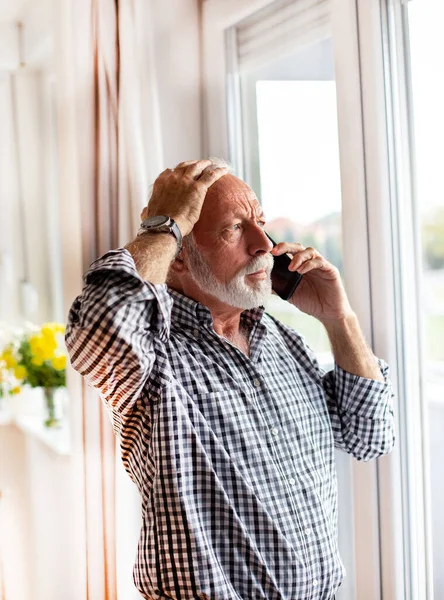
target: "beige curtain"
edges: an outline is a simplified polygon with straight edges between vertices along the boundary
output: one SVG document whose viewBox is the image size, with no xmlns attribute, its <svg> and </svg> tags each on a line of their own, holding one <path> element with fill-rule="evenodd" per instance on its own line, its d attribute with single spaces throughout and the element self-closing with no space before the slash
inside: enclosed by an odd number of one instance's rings
<svg viewBox="0 0 444 600">
<path fill-rule="evenodd" d="M 76 243 L 75 237 L 67 227 L 64 268 L 85 271 L 93 260 L 110 249 L 122 246 L 133 237 L 137 229 L 141 210 L 147 201 L 148 185 L 163 168 L 156 81 L 150 31 L 150 0 L 76 0 L 69 8 L 65 0 L 65 28 L 71 15 L 72 48 L 64 66 L 71 62 L 74 66 L 73 79 L 63 72 L 65 89 L 75 94 L 75 113 L 72 120 L 63 124 L 62 131 L 75 138 L 76 156 L 71 155 L 69 144 L 64 140 L 61 147 L 62 179 L 73 179 L 68 165 L 76 165 L 77 175 L 74 188 L 67 193 L 76 207 L 65 207 L 61 212 L 68 218 L 76 217 L 81 239 L 80 258 L 76 260 L 67 250 L 67 245 Z M 126 476 L 122 477 L 118 453 L 108 414 L 95 391 L 87 387 L 72 370 L 67 378 L 72 402 L 71 413 L 73 440 L 73 467 L 76 499 L 83 504 L 76 518 L 81 530 L 75 542 L 80 550 L 84 548 L 84 560 L 80 558 L 74 569 L 75 586 L 79 589 L 79 600 L 128 600 L 139 597 L 132 584 L 131 569 L 136 553 L 136 534 L 139 526 L 140 508 L 133 485 Z M 65 288 L 71 295 L 74 287 L 65 275 Z M 116 492 L 119 504 L 127 509 L 116 515 Z M 77 294 L 82 284 L 79 279 Z"/>
</svg>

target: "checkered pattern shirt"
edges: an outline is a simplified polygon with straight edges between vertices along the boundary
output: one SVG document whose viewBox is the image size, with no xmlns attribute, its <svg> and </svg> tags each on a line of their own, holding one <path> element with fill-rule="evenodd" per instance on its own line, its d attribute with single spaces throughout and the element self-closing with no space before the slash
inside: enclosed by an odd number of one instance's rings
<svg viewBox="0 0 444 600">
<path fill-rule="evenodd" d="M 258 308 L 243 313 L 240 320 L 249 332 L 250 358 L 213 330 L 210 310 L 164 285 L 154 285 L 141 279 L 129 252 L 118 248 L 95 261 L 85 277 L 85 287 L 72 306 L 65 338 L 73 367 L 98 389 L 109 410 L 120 442 L 124 465 L 142 495 L 143 522 L 134 572 L 135 583 L 143 597 L 152 599 L 261 600 L 331 600 L 345 575 L 337 544 L 337 486 L 333 447 L 341 448 L 363 461 L 388 453 L 393 445 L 392 392 L 386 363 L 379 361 L 385 383 L 349 374 L 337 366 L 325 373 L 299 334 Z"/>
</svg>

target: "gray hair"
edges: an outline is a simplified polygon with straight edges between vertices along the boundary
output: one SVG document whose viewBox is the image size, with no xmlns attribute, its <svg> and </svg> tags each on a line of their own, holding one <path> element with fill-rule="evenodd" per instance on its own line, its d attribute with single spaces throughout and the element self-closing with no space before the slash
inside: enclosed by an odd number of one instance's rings
<svg viewBox="0 0 444 600">
<path fill-rule="evenodd" d="M 219 157 L 209 157 L 208 160 L 211 160 L 214 166 L 220 168 L 224 167 L 228 169 L 228 174 L 233 173 L 233 168 L 231 164 L 232 163 L 230 163 L 224 159 Z"/>
</svg>

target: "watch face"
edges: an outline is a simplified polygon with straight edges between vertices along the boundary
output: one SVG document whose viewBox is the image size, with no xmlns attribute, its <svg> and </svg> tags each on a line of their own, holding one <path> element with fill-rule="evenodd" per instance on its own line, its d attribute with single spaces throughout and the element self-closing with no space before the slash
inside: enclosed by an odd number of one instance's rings
<svg viewBox="0 0 444 600">
<path fill-rule="evenodd" d="M 169 222 L 169 217 L 167 216 L 161 215 L 159 216 L 154 216 L 147 219 L 143 221 L 142 226 L 145 228 L 156 228 L 165 224 Z"/>
</svg>

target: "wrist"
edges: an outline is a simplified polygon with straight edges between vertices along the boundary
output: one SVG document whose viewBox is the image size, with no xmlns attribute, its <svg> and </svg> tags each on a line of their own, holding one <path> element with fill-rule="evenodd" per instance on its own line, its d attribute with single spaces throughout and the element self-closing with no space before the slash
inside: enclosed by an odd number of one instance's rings
<svg viewBox="0 0 444 600">
<path fill-rule="evenodd" d="M 188 220 L 180 217 L 172 216 L 171 217 L 175 222 L 179 228 L 180 231 L 183 237 L 192 232 L 193 226 Z"/>
<path fill-rule="evenodd" d="M 148 217 L 142 221 L 140 228 L 136 236 L 142 236 L 148 233 L 154 233 L 158 234 L 163 233 L 169 233 L 177 242 L 177 255 L 181 252 L 182 246 L 183 235 L 176 221 L 171 216 L 165 215 L 158 215 L 154 216 Z"/>
<path fill-rule="evenodd" d="M 158 210 L 153 213 L 147 212 L 143 220 L 145 220 L 154 217 L 156 217 L 161 214 L 169 217 L 174 220 L 180 231 L 183 237 L 189 234 L 192 230 L 194 226 L 189 220 L 185 218 L 178 215 L 172 214 L 169 211 L 161 212 Z"/>
</svg>

